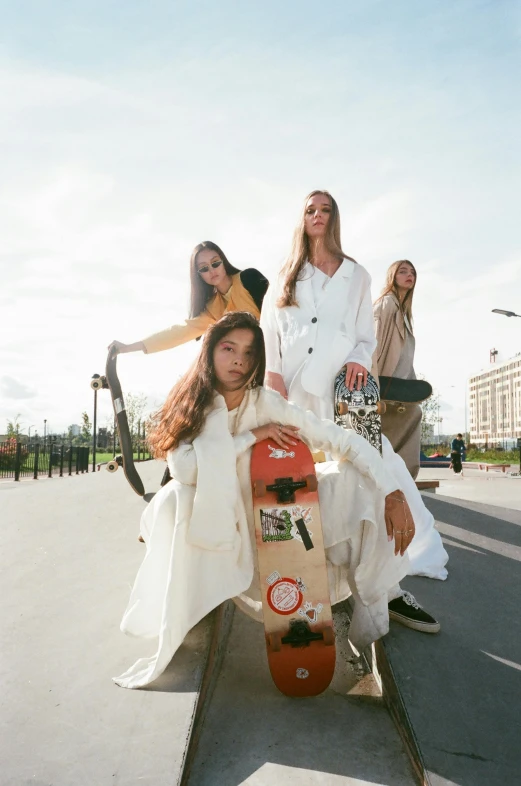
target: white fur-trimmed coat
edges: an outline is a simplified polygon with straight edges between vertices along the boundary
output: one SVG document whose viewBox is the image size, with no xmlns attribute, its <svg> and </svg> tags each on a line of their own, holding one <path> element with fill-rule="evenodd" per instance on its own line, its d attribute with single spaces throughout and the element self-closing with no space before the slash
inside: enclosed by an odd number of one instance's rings
<svg viewBox="0 0 521 786">
<path fill-rule="evenodd" d="M 256 440 L 250 429 L 273 422 L 300 427 L 300 435 L 314 450 L 328 450 L 336 460 L 319 466 L 319 492 L 332 602 L 338 602 L 353 593 L 355 610 L 349 637 L 358 650 L 388 632 L 387 594 L 407 572 L 408 557 L 394 557 L 394 542 L 388 543 L 383 516 L 385 496 L 397 487 L 395 480 L 389 476 L 377 451 L 355 432 L 345 430 L 284 400 L 279 394 L 262 388 L 247 392 L 237 416 L 236 437 L 229 432 L 229 415 L 223 398 L 217 393 L 201 434 L 190 444 L 183 444 L 167 456 L 173 479 L 155 495 L 142 516 L 142 529 L 148 549 L 139 571 L 120 627 L 124 633 L 147 638 L 159 638 L 156 655 L 142 659 L 114 681 L 123 687 L 134 688 L 149 684 L 163 672 L 188 631 L 209 612 L 225 600 L 233 597 L 244 611 L 261 620 L 260 592 L 256 562 L 250 470 L 251 447 Z"/>
</svg>

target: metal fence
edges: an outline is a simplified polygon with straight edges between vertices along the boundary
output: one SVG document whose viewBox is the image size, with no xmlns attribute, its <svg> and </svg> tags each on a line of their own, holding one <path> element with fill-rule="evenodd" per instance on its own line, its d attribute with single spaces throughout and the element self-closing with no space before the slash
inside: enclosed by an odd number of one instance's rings
<svg viewBox="0 0 521 786">
<path fill-rule="evenodd" d="M 88 471 L 90 448 L 81 446 L 63 445 L 57 445 L 27 444 L 11 439 L 5 442 L 0 442 L 0 479 L 12 478 L 17 481 L 23 478 L 32 478 L 36 479 L 40 476 L 51 477 L 55 475 L 60 476 L 84 473 Z"/>
</svg>

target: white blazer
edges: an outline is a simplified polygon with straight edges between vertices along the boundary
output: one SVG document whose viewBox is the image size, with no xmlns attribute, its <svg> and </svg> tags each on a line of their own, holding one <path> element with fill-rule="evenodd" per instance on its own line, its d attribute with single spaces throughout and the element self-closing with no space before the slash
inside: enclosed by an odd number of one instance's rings
<svg viewBox="0 0 521 786">
<path fill-rule="evenodd" d="M 288 390 L 297 373 L 301 368 L 301 384 L 307 392 L 320 397 L 331 396 L 334 378 L 345 362 L 356 362 L 370 371 L 373 353 L 376 347 L 370 286 L 371 279 L 367 271 L 360 265 L 349 260 L 344 260 L 315 306 L 311 279 L 315 268 L 308 262 L 304 267 L 301 280 L 296 283 L 296 298 L 299 305 L 281 308 L 275 305 L 279 297 L 281 283 L 280 279 L 270 286 L 264 300 L 261 315 L 261 324 L 264 334 L 266 349 L 266 370 L 281 374 Z"/>
</svg>

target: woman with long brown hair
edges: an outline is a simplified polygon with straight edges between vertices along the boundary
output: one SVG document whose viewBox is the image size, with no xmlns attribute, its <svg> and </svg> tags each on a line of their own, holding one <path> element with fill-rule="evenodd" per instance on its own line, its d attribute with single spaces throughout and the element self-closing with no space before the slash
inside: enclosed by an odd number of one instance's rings
<svg viewBox="0 0 521 786">
<path fill-rule="evenodd" d="M 246 311 L 259 318 L 263 299 L 268 286 L 268 281 L 257 269 L 251 268 L 241 271 L 232 265 L 220 247 L 211 241 L 204 241 L 194 248 L 190 261 L 190 276 L 191 286 L 189 318 L 182 324 L 173 326 L 134 343 L 126 344 L 119 341 L 113 341 L 109 348 L 121 353 L 140 351 L 151 353 L 173 348 L 203 335 L 206 329 L 225 314 L 235 311 Z"/>
<path fill-rule="evenodd" d="M 346 365 L 346 387 L 360 389 L 366 382 L 376 346 L 370 285 L 371 280 L 367 271 L 344 252 L 341 246 L 339 209 L 335 200 L 326 190 L 314 190 L 306 197 L 301 215 L 294 232 L 292 248 L 277 280 L 271 284 L 264 301 L 261 318 L 266 347 L 266 386 L 276 390 L 293 402 L 323 418 L 334 419 L 334 381 L 340 369 Z M 416 536 L 409 549 L 410 573 L 441 579 L 447 576 L 445 565 L 448 559 L 432 515 L 427 509 L 405 465 L 384 435 L 383 440 L 383 460 L 389 472 L 393 473 L 406 496 L 416 524 Z"/>
<path fill-rule="evenodd" d="M 262 330 L 250 314 L 237 312 L 226 315 L 206 331 L 200 355 L 191 370 L 176 384 L 158 414 L 150 441 L 157 457 L 166 457 L 173 479 L 157 493 L 143 514 L 142 531 L 146 534 L 147 554 L 140 568 L 120 628 L 129 635 L 159 638 L 157 653 L 139 661 L 115 681 L 123 687 L 134 688 L 151 683 L 164 670 L 189 629 L 224 600 L 234 597 L 239 607 L 261 622 L 260 580 L 256 559 L 250 468 L 251 449 L 255 443 L 268 438 L 273 444 L 289 450 L 300 438 L 315 448 L 333 451 L 342 460 L 317 471 L 331 598 L 335 603 L 353 594 L 354 612 L 349 635 L 354 646 L 359 650 L 389 630 L 388 598 L 402 595 L 398 583 L 407 571 L 406 549 L 415 529 L 408 505 L 394 478 L 388 474 L 378 453 L 360 436 L 314 416 L 262 387 L 265 357 Z M 432 634 L 440 625 L 419 607 L 409 606 L 409 626 Z"/>
<path fill-rule="evenodd" d="M 403 379 L 416 379 L 414 368 L 415 339 L 413 332 L 412 304 L 417 275 L 415 268 L 409 260 L 399 260 L 391 265 L 387 272 L 385 285 L 373 308 L 377 343 L 375 357 L 378 375 Z M 389 401 L 386 412 L 382 417 L 382 431 L 392 444 L 393 448 L 403 459 L 413 479 L 417 477 L 420 466 L 421 420 L 422 414 L 421 407 L 417 404 L 408 404 L 404 413 L 398 410 L 398 405 Z"/>
</svg>

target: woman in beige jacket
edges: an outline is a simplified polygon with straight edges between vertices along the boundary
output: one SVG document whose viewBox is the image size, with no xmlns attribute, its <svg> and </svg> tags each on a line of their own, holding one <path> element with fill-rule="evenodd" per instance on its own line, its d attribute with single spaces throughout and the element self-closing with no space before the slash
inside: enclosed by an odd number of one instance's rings
<svg viewBox="0 0 521 786">
<path fill-rule="evenodd" d="M 413 294 L 416 282 L 416 270 L 408 260 L 401 260 L 392 264 L 387 271 L 386 285 L 373 307 L 377 345 L 375 356 L 378 375 L 408 379 L 416 379 L 414 364 L 415 339 L 413 334 L 412 307 Z M 417 404 L 408 404 L 405 412 L 399 412 L 397 404 L 389 401 L 386 412 L 382 417 L 382 431 L 392 444 L 394 451 L 402 457 L 413 479 L 418 475 L 420 463 L 421 407 Z"/>
</svg>

